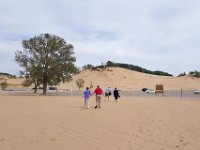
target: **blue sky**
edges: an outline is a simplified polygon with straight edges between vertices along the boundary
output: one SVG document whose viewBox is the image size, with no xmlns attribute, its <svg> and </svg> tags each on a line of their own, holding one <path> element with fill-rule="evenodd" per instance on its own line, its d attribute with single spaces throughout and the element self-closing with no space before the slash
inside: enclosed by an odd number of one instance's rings
<svg viewBox="0 0 200 150">
<path fill-rule="evenodd" d="M 184 72 L 188 73 L 189 71 L 200 70 L 200 66 L 198 61 L 200 56 L 200 8 L 200 0 L 117 0 L 59 0 L 55 1 L 49 0 L 0 0 L 0 72 L 5 72 L 17 75 L 20 69 L 14 60 L 16 50 L 22 50 L 21 41 L 44 33 L 54 34 L 63 38 L 69 43 L 74 45 L 74 50 L 77 60 L 76 65 L 80 67 L 86 64 L 98 65 L 109 60 L 116 62 L 138 65 L 147 69 L 165 71 L 174 75 Z"/>
</svg>

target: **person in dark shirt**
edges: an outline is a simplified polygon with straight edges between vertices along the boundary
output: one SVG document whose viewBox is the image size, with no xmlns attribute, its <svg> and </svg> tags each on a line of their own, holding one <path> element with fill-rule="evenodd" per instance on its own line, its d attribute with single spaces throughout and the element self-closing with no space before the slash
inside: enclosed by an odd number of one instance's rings
<svg viewBox="0 0 200 150">
<path fill-rule="evenodd" d="M 119 89 L 118 91 L 116 87 L 113 92 L 114 97 L 116 102 L 117 102 L 118 98 L 120 97 L 119 93 Z"/>
</svg>

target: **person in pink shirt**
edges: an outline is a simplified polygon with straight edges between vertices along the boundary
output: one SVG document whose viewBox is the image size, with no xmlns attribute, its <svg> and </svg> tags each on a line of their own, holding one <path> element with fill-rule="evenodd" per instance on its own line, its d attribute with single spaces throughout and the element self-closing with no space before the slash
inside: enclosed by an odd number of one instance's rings
<svg viewBox="0 0 200 150">
<path fill-rule="evenodd" d="M 99 85 L 98 85 L 94 92 L 96 95 L 96 104 L 95 108 L 99 108 L 100 110 L 101 106 L 101 95 L 103 94 L 103 90 L 101 89 Z"/>
</svg>

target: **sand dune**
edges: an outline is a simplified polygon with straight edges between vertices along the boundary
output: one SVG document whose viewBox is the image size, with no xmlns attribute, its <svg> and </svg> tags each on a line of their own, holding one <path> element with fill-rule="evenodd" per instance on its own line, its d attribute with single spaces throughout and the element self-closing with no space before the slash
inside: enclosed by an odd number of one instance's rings
<svg viewBox="0 0 200 150">
<path fill-rule="evenodd" d="M 69 89 L 77 89 L 75 82 L 78 78 L 82 78 L 85 82 L 85 86 L 89 86 L 92 83 L 95 87 L 99 84 L 103 88 L 107 88 L 105 87 L 109 86 L 112 88 L 117 87 L 122 90 L 141 90 L 141 88 L 146 87 L 154 89 L 156 84 L 163 84 L 165 90 L 180 90 L 181 88 L 185 90 L 189 90 L 200 89 L 200 79 L 196 78 L 188 77 L 171 77 L 152 75 L 129 70 L 121 68 L 115 68 L 111 67 L 113 68 L 108 68 L 108 70 L 102 71 L 97 71 L 83 70 L 80 74 L 73 76 L 73 80 L 72 82 L 59 85 L 60 88 Z"/>
<path fill-rule="evenodd" d="M 5 79 L 10 86 L 21 86 L 24 80 L 23 78 L 8 78 L 4 76 L 0 76 L 0 78 L 1 78 Z"/>
<path fill-rule="evenodd" d="M 98 84 L 99 85 L 104 89 L 108 86 L 110 86 L 112 90 L 114 87 L 118 87 L 118 89 L 125 90 L 141 90 L 141 88 L 145 87 L 155 89 L 155 85 L 158 84 L 163 84 L 165 90 L 180 90 L 181 88 L 185 90 L 191 90 L 200 89 L 200 78 L 194 78 L 186 76 L 184 77 L 171 77 L 152 75 L 129 70 L 128 69 L 118 68 L 111 67 L 106 70 L 102 71 L 98 71 L 84 70 L 82 71 L 78 74 L 73 76 L 73 80 L 71 82 L 61 83 L 58 87 L 58 88 L 63 89 L 74 90 L 78 90 L 78 88 L 76 84 L 76 80 L 80 78 L 84 79 L 85 83 L 85 87 L 90 85 L 91 83 L 95 88 Z M 23 82 L 23 79 L 6 79 L 9 84 L 18 86 L 19 85 Z"/>
</svg>

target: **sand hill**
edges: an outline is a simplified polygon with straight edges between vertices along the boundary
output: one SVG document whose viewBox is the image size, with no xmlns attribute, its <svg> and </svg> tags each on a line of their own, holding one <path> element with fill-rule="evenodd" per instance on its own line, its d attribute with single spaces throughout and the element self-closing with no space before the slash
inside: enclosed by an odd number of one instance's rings
<svg viewBox="0 0 200 150">
<path fill-rule="evenodd" d="M 141 88 L 146 87 L 154 89 L 156 84 L 163 84 L 165 90 L 180 90 L 181 88 L 185 90 L 189 90 L 200 89 L 200 79 L 186 76 L 184 77 L 174 77 L 160 76 L 147 74 L 139 72 L 121 68 L 110 67 L 103 71 L 101 70 L 96 71 L 86 70 L 81 71 L 79 74 L 73 76 L 73 81 L 59 85 L 59 88 L 68 89 L 77 89 L 75 82 L 77 79 L 82 78 L 85 82 L 85 86 L 90 86 L 92 83 L 95 88 L 97 84 L 98 85 L 99 85 L 103 88 L 107 88 L 105 87 L 109 86 L 112 88 L 117 87 L 118 89 L 125 90 L 141 90 Z"/>
<path fill-rule="evenodd" d="M 22 87 L 22 84 L 24 80 L 23 78 L 9 78 L 5 76 L 0 76 L 1 79 L 2 77 L 2 82 L 5 78 L 6 82 L 7 80 L 8 86 L 17 87 Z"/>
</svg>

